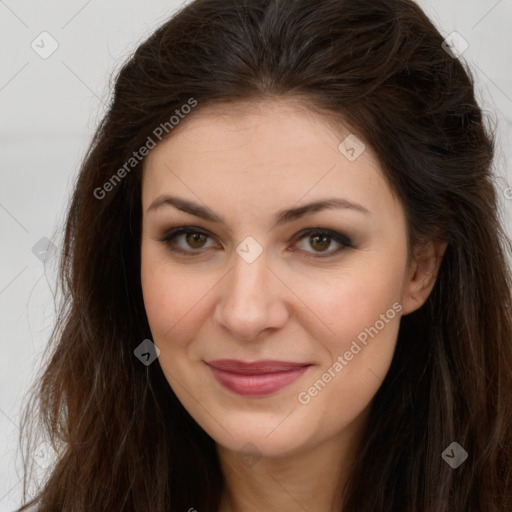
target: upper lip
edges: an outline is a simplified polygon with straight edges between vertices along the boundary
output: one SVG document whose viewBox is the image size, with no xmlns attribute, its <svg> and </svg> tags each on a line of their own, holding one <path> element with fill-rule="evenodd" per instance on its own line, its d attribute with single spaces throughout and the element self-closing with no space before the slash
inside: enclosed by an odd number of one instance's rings
<svg viewBox="0 0 512 512">
<path fill-rule="evenodd" d="M 303 367 L 310 366 L 310 363 L 301 363 L 271 360 L 263 360 L 252 362 L 246 362 L 230 359 L 223 359 L 221 360 L 208 361 L 207 364 L 219 370 L 233 373 L 244 374 L 253 374 L 276 373 L 285 371 L 289 371 Z"/>
</svg>

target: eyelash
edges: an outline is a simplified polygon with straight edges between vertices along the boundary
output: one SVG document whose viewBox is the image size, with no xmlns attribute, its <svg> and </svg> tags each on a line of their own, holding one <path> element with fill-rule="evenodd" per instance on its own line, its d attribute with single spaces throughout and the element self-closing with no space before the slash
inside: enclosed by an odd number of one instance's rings
<svg viewBox="0 0 512 512">
<path fill-rule="evenodd" d="M 324 255 L 326 253 L 318 253 L 314 256 L 304 256 L 309 259 L 319 259 L 332 257 L 349 248 L 355 248 L 349 238 L 342 234 L 328 229 L 316 228 L 309 228 L 300 232 L 294 239 L 294 244 L 302 239 L 312 235 L 324 235 L 328 238 L 338 243 L 341 247 Z M 202 249 L 188 251 L 177 247 L 172 243 L 177 236 L 184 234 L 200 234 L 211 238 L 210 235 L 201 229 L 191 226 L 174 228 L 158 240 L 163 243 L 173 252 L 188 256 L 192 255 L 196 255 L 202 251 Z"/>
</svg>

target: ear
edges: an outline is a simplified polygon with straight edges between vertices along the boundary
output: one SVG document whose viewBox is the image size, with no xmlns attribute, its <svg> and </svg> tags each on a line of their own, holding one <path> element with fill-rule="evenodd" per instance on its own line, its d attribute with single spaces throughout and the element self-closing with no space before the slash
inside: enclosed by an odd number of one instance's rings
<svg viewBox="0 0 512 512">
<path fill-rule="evenodd" d="M 403 311 L 402 315 L 409 314 L 420 308 L 426 301 L 434 286 L 442 259 L 448 243 L 431 240 L 417 251 L 412 261 L 408 270 L 402 296 Z"/>
</svg>

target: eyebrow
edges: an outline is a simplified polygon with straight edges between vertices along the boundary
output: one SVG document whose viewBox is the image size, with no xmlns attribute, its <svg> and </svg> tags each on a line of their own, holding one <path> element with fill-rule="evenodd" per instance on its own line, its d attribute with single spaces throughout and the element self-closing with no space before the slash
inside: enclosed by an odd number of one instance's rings
<svg viewBox="0 0 512 512">
<path fill-rule="evenodd" d="M 327 209 L 341 208 L 356 211 L 367 215 L 372 214 L 367 208 L 360 204 L 346 199 L 333 197 L 320 200 L 297 207 L 279 211 L 275 218 L 275 225 L 279 226 L 313 213 Z M 217 223 L 226 224 L 224 218 L 214 212 L 209 208 L 189 200 L 168 195 L 163 195 L 156 198 L 146 211 L 148 212 L 157 210 L 164 206 L 173 206 L 182 211 L 211 222 Z"/>
</svg>

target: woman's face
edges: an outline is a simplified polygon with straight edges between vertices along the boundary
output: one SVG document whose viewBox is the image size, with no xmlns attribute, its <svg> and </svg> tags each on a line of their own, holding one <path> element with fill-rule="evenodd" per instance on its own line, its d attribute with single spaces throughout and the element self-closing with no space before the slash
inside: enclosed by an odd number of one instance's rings
<svg viewBox="0 0 512 512">
<path fill-rule="evenodd" d="M 341 435 L 362 420 L 389 368 L 395 347 L 401 315 L 418 308 L 421 302 L 412 291 L 416 285 L 407 263 L 406 225 L 403 209 L 391 192 L 369 147 L 363 148 L 353 136 L 340 145 L 351 132 L 347 130 L 340 139 L 327 122 L 290 101 L 276 100 L 256 105 L 240 104 L 228 108 L 209 107 L 195 113 L 169 138 L 152 149 L 144 162 L 142 199 L 143 218 L 141 274 L 144 302 L 154 342 L 160 351 L 158 361 L 173 391 L 197 423 L 221 446 L 238 452 L 277 456 L 311 448 Z M 191 230 L 162 241 L 173 229 L 186 227 Z M 328 200 L 339 201 L 328 208 L 307 206 Z M 240 362 L 261 364 L 246 368 Z"/>
</svg>

